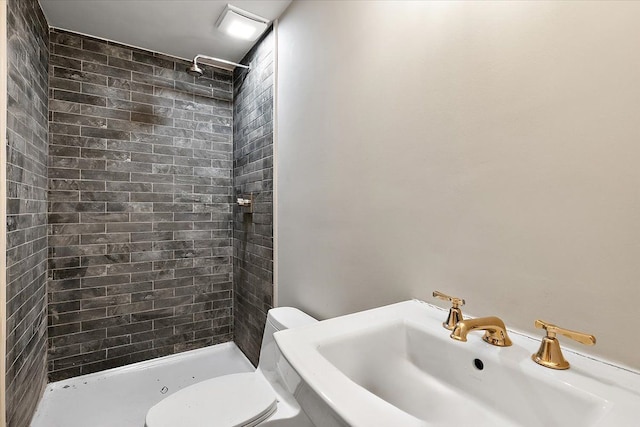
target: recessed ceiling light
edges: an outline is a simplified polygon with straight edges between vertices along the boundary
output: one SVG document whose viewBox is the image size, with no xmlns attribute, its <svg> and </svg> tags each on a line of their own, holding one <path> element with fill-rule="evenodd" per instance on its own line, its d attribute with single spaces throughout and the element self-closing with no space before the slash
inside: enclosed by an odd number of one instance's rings
<svg viewBox="0 0 640 427">
<path fill-rule="evenodd" d="M 254 41 L 266 30 L 269 20 L 266 19 L 228 4 L 216 23 L 219 30 L 232 37 L 250 41 Z"/>
</svg>

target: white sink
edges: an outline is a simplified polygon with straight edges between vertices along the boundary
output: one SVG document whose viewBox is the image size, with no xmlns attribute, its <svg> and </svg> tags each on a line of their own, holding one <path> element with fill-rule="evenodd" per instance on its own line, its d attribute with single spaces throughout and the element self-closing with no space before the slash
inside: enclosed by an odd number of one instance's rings
<svg viewBox="0 0 640 427">
<path fill-rule="evenodd" d="M 565 355 L 571 364 L 571 370 L 557 371 L 536 365 L 529 357 L 537 350 L 539 340 L 509 331 L 514 345 L 502 348 L 489 345 L 481 340 L 482 332 L 469 334 L 467 343 L 449 339 L 449 332 L 440 325 L 447 312 L 434 306 L 414 300 L 328 320 L 306 327 L 278 332 L 275 336 L 282 353 L 310 393 L 300 393 L 299 401 L 318 427 L 344 425 L 357 427 L 388 426 L 519 426 L 526 427 L 581 426 L 631 426 L 637 422 L 636 408 L 640 407 L 640 375 L 566 350 Z"/>
</svg>

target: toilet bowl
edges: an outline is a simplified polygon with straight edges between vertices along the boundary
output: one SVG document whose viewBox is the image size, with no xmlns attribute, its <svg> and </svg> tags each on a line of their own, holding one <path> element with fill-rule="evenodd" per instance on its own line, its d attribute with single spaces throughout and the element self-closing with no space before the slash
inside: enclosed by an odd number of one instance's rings
<svg viewBox="0 0 640 427">
<path fill-rule="evenodd" d="M 282 357 L 272 334 L 278 331 L 318 322 L 314 319 L 295 308 L 281 307 L 272 309 L 268 312 L 261 349 L 258 367 L 255 372 L 227 375 L 206 380 L 185 388 L 167 397 L 151 408 L 146 415 L 145 427 L 251 427 L 259 425 L 265 427 L 314 427 L 287 387 L 288 366 Z"/>
</svg>

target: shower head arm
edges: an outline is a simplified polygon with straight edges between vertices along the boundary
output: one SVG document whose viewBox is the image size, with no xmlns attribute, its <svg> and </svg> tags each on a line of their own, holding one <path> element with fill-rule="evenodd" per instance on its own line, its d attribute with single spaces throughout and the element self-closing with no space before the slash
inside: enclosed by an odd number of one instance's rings
<svg viewBox="0 0 640 427">
<path fill-rule="evenodd" d="M 247 69 L 251 68 L 247 65 L 245 65 L 226 60 L 214 57 L 199 54 L 195 56 L 193 60 L 193 64 L 197 65 L 197 61 L 200 59 L 204 59 L 217 62 L 224 64 L 231 65 L 235 67 L 238 67 Z M 215 66 L 214 64 L 206 64 L 209 65 Z"/>
</svg>

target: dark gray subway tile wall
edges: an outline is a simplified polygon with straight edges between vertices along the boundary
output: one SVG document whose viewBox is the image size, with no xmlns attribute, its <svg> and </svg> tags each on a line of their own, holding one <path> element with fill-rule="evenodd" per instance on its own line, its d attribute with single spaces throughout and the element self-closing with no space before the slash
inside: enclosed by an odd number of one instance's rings
<svg viewBox="0 0 640 427">
<path fill-rule="evenodd" d="M 273 98 L 274 76 L 274 36 L 271 30 L 247 55 L 242 62 L 251 66 L 249 71 L 237 68 L 234 74 L 234 190 L 237 197 L 253 193 L 254 209 L 252 214 L 243 214 L 237 206 L 234 213 L 234 339 L 237 344 L 254 364 L 258 363 L 261 343 L 267 312 L 273 305 Z"/>
<path fill-rule="evenodd" d="M 7 269 L 5 273 L 7 282 L 6 391 L 7 403 L 6 414 L 9 427 L 23 427 L 28 426 L 46 382 L 46 334 L 47 204 L 47 140 L 48 122 L 47 117 L 48 55 L 48 25 L 37 0 L 9 0 L 7 4 L 8 68 L 7 150 Z"/>
<path fill-rule="evenodd" d="M 232 340 L 232 115 L 232 73 L 208 69 L 205 77 L 196 79 L 185 72 L 186 61 L 54 29 L 50 35 L 50 133 L 48 209 L 49 215 L 49 374 L 52 381 L 226 341 Z"/>
</svg>

